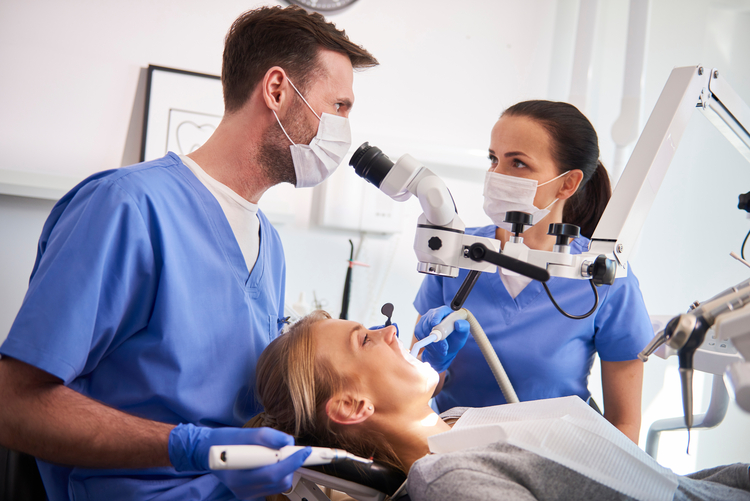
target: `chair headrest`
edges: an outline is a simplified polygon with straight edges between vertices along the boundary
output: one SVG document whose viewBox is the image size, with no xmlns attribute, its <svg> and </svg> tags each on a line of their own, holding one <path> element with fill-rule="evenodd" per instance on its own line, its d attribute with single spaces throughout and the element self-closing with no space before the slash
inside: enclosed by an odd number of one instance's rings
<svg viewBox="0 0 750 501">
<path fill-rule="evenodd" d="M 381 463 L 374 462 L 370 464 L 365 464 L 358 462 L 347 460 L 326 465 L 314 466 L 306 466 L 306 468 L 347 480 L 372 488 L 391 496 L 396 492 L 406 479 L 406 475 L 401 471 Z"/>
</svg>

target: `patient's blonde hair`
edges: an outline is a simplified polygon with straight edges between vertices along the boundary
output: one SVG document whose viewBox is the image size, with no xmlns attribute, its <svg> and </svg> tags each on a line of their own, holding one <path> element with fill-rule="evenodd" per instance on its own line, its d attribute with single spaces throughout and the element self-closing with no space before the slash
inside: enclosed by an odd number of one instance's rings
<svg viewBox="0 0 750 501">
<path fill-rule="evenodd" d="M 356 388 L 356 380 L 348 380 L 336 371 L 324 357 L 316 355 L 316 347 L 312 329 L 315 324 L 331 317 L 326 311 L 316 310 L 294 324 L 267 347 L 259 358 L 256 374 L 256 393 L 260 402 L 265 407 L 265 411 L 245 425 L 251 427 L 265 426 L 274 428 L 294 436 L 299 444 L 340 448 L 362 457 L 373 458 L 403 471 L 403 467 L 383 435 L 368 429 L 364 426 L 341 425 L 330 420 L 325 409 L 327 401 L 342 390 Z"/>
</svg>

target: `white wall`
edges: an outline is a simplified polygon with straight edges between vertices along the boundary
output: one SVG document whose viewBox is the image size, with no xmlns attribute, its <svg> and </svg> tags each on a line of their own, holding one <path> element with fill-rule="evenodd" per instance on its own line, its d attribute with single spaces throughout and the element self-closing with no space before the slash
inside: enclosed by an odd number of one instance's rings
<svg viewBox="0 0 750 501">
<path fill-rule="evenodd" d="M 504 107 L 527 98 L 567 99 L 578 5 L 577 0 L 493 1 L 360 0 L 346 11 L 329 17 L 373 53 L 382 65 L 355 76 L 356 105 L 351 116 L 355 144 L 368 139 L 394 158 L 407 150 L 446 177 L 467 226 L 487 223 L 477 199 L 481 190 L 483 160 L 492 124 Z M 0 3 L 0 152 L 0 170 L 63 174 L 73 182 L 91 173 L 131 162 L 138 131 L 141 97 L 137 93 L 142 68 L 150 64 L 218 74 L 225 31 L 240 12 L 264 2 L 223 1 L 208 8 L 198 0 L 170 0 L 118 2 L 94 1 L 11 0 Z M 736 250 L 749 225 L 734 206 L 738 193 L 750 190 L 750 169 L 697 112 L 647 223 L 633 263 L 651 314 L 677 314 L 690 304 L 748 276 L 747 272 L 728 260 L 728 250 Z M 411 247 L 418 206 L 414 200 L 407 201 L 400 234 L 383 236 L 319 229 L 310 224 L 312 191 L 279 188 L 273 198 L 295 206 L 295 221 L 278 226 L 286 249 L 288 267 L 287 300 L 294 303 L 301 292 L 338 315 L 351 238 L 360 249 L 358 258 L 372 267 L 355 269 L 350 317 L 368 324 L 381 323 L 380 305 L 388 300 L 396 306 L 394 318 L 408 337 L 416 315 L 411 302 L 421 281 Z M 745 2 L 697 0 L 652 0 L 644 99 L 644 122 L 673 66 L 701 64 L 719 68 L 742 97 L 750 102 L 750 19 Z M 5 335 L 22 300 L 49 201 L 0 195 L 0 340 Z M 600 1 L 589 115 L 599 133 L 603 161 L 610 166 L 614 152 L 609 130 L 619 112 L 628 4 L 626 0 Z M 685 434 L 664 438 L 658 459 L 678 472 L 736 461 L 750 462 L 750 417 L 737 411 L 733 403 L 725 423 L 714 430 L 696 433 L 689 457 L 684 456 Z M 681 414 L 674 363 L 652 359 L 646 366 L 644 431 L 653 420 Z"/>
</svg>

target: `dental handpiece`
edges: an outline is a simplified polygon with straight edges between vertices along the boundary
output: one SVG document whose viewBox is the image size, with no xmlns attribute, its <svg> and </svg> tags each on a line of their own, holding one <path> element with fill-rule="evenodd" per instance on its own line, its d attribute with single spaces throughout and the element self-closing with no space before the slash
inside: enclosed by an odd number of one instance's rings
<svg viewBox="0 0 750 501">
<path fill-rule="evenodd" d="M 218 445 L 210 447 L 209 453 L 209 467 L 213 470 L 250 469 L 271 465 L 282 461 L 305 447 L 299 446 L 285 446 L 278 450 L 256 445 Z M 312 447 L 312 454 L 304 461 L 303 466 L 322 465 L 345 460 L 350 460 L 368 464 L 373 462 L 372 460 L 359 457 L 340 449 L 317 447 Z"/>
<path fill-rule="evenodd" d="M 456 320 L 467 320 L 467 313 L 465 309 L 461 309 L 452 313 L 447 316 L 437 325 L 433 328 L 428 336 L 414 344 L 410 352 L 412 356 L 417 357 L 422 348 L 434 342 L 440 341 L 448 337 L 454 330 L 454 325 Z"/>
</svg>

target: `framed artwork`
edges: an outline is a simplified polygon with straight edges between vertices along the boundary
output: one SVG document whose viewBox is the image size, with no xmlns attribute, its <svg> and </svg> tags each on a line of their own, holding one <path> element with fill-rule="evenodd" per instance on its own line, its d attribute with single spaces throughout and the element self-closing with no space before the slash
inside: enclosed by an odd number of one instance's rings
<svg viewBox="0 0 750 501">
<path fill-rule="evenodd" d="M 203 144 L 211 135 L 220 122 L 224 112 L 224 108 L 221 81 L 219 76 L 149 65 L 147 77 L 143 131 L 140 161 L 146 161 L 162 157 L 169 151 L 182 155 L 190 153 Z"/>
</svg>

